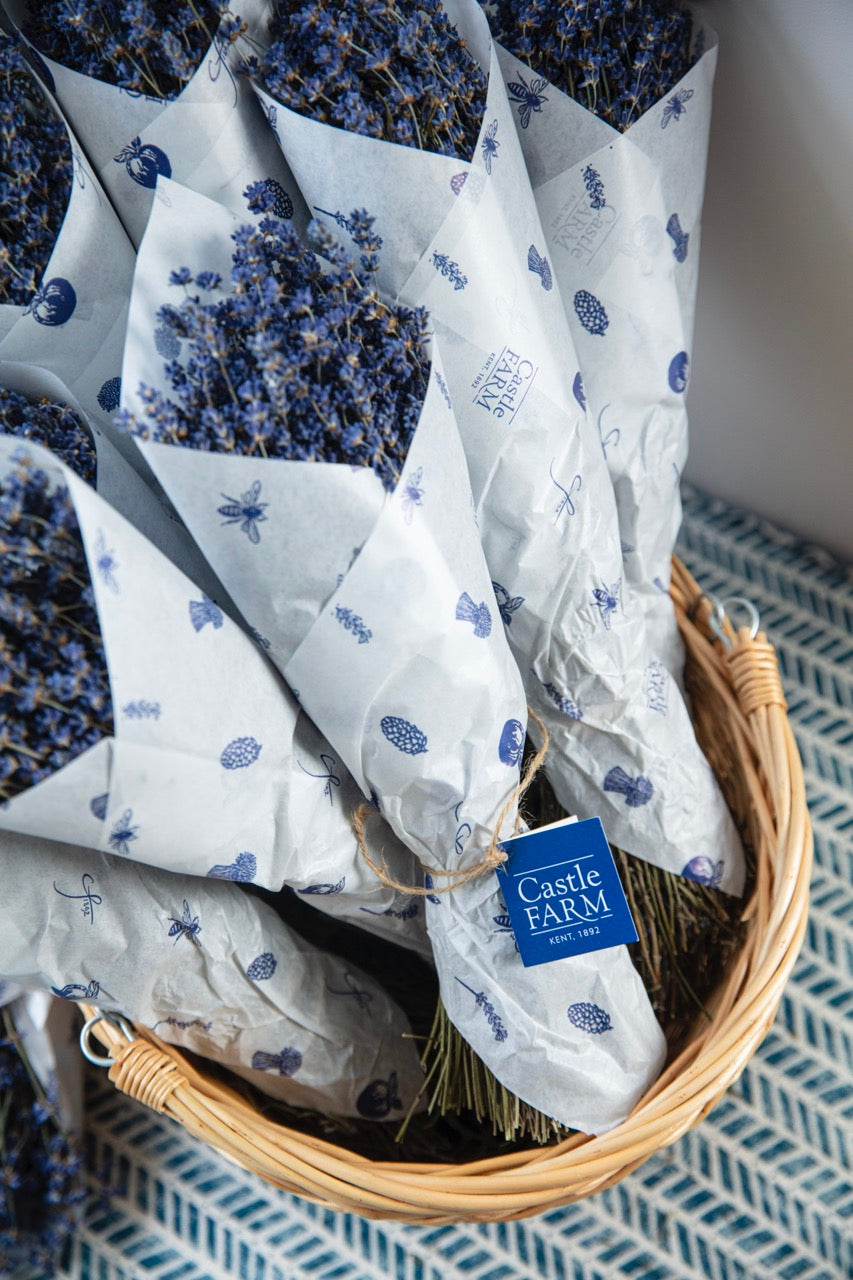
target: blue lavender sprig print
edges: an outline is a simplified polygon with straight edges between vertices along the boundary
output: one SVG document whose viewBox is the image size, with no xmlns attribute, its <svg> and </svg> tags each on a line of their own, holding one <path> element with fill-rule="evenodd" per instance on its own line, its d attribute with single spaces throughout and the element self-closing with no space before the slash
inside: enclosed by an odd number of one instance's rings
<svg viewBox="0 0 853 1280">
<path fill-rule="evenodd" d="M 596 1004 L 589 1002 L 576 1002 L 568 1007 L 567 1014 L 569 1021 L 577 1028 L 589 1034 L 600 1035 L 614 1028 L 608 1012 Z"/>
<path fill-rule="evenodd" d="M 309 776 L 324 780 L 324 793 L 332 804 L 334 803 L 333 796 L 333 787 L 341 787 L 341 777 L 335 773 L 336 759 L 327 753 L 320 753 L 320 761 L 325 769 L 325 773 L 317 773 L 306 769 L 299 760 L 297 763 L 302 772 Z"/>
<path fill-rule="evenodd" d="M 77 1001 L 82 1000 L 87 1001 L 97 999 L 100 992 L 100 982 L 92 979 L 88 984 L 70 983 L 60 988 L 51 987 L 52 994 L 60 998 Z"/>
<path fill-rule="evenodd" d="M 314 206 L 315 211 L 329 218 L 337 224 L 341 229 L 346 231 L 358 244 L 361 240 L 363 232 L 363 211 L 354 211 L 348 216 L 339 210 L 334 212 Z M 382 248 L 383 238 L 374 232 L 372 232 L 372 241 L 376 251 Z"/>
<path fill-rule="evenodd" d="M 277 967 L 277 961 L 272 952 L 264 952 L 251 961 L 246 970 L 246 976 L 252 981 L 266 981 L 272 977 Z"/>
<path fill-rule="evenodd" d="M 139 826 L 133 823 L 133 809 L 127 808 L 114 825 L 108 839 L 109 846 L 112 851 L 124 855 L 129 854 L 131 843 L 138 839 Z"/>
<path fill-rule="evenodd" d="M 460 978 L 456 977 L 457 981 L 475 997 L 476 1004 L 481 1010 L 492 1032 L 496 1042 L 504 1042 L 508 1036 L 508 1032 L 494 1006 L 488 999 L 484 992 L 477 992 Z"/>
<path fill-rule="evenodd" d="M 525 730 L 521 722 L 516 719 L 508 719 L 503 726 L 498 747 L 498 755 L 501 762 L 509 766 L 516 766 L 520 764 L 524 746 Z"/>
<path fill-rule="evenodd" d="M 694 89 L 681 89 L 668 100 L 661 117 L 661 128 L 665 129 L 671 122 L 680 120 L 686 113 L 686 104 L 694 95 Z"/>
<path fill-rule="evenodd" d="M 541 113 L 543 104 L 549 101 L 543 91 L 549 85 L 546 78 L 532 78 L 529 84 L 520 72 L 518 80 L 507 84 L 510 101 L 518 107 L 519 121 L 522 129 L 528 129 L 532 113 Z"/>
<path fill-rule="evenodd" d="M 593 294 L 586 290 L 580 289 L 575 292 L 573 299 L 574 310 L 582 326 L 593 336 L 603 336 L 609 326 L 609 318 L 602 304 Z"/>
<path fill-rule="evenodd" d="M 336 895 L 342 892 L 346 885 L 346 874 L 335 882 L 322 882 L 309 885 L 296 891 L 305 895 L 318 895 L 323 896 Z"/>
<path fill-rule="evenodd" d="M 483 136 L 481 144 L 481 152 L 487 174 L 491 175 L 493 162 L 497 157 L 501 143 L 497 140 L 498 120 L 494 119 L 488 126 Z"/>
<path fill-rule="evenodd" d="M 455 614 L 456 620 L 472 624 L 474 629 L 474 636 L 478 638 L 487 638 L 491 633 L 492 626 L 491 613 L 486 604 L 482 601 L 478 604 L 464 591 L 457 602 Z"/>
<path fill-rule="evenodd" d="M 254 854 L 245 851 L 238 854 L 231 864 L 218 864 L 214 866 L 206 873 L 208 878 L 213 878 L 245 883 L 252 883 L 257 873 L 257 860 Z"/>
<path fill-rule="evenodd" d="M 168 931 L 168 936 L 174 938 L 175 945 L 183 936 L 195 946 L 201 946 L 197 935 L 202 931 L 198 916 L 193 916 L 187 899 L 184 898 L 181 917 L 170 916 L 171 926 Z"/>
<path fill-rule="evenodd" d="M 502 621 L 507 626 L 511 626 L 513 615 L 525 601 L 525 596 L 512 596 L 504 586 L 493 580 L 492 584 Z"/>
<path fill-rule="evenodd" d="M 122 707 L 122 714 L 128 718 L 137 720 L 148 719 L 159 720 L 162 712 L 161 704 L 159 702 L 143 699 L 129 702 Z"/>
<path fill-rule="evenodd" d="M 256 545 L 260 542 L 260 534 L 258 524 L 269 520 L 265 513 L 268 503 L 259 501 L 261 482 L 256 480 L 249 489 L 242 494 L 239 500 L 224 494 L 220 495 L 225 499 L 225 504 L 217 508 L 218 514 L 224 516 L 223 525 L 239 524 L 241 532 L 246 534 L 250 542 Z"/>
<path fill-rule="evenodd" d="M 341 605 L 335 605 L 335 618 L 345 629 L 353 634 L 360 645 L 368 643 L 373 638 L 373 633 L 366 625 L 362 617 L 351 610 Z"/>
<path fill-rule="evenodd" d="M 553 287 L 553 279 L 550 265 L 546 257 L 536 249 L 535 245 L 531 244 L 528 250 L 527 261 L 529 271 L 539 277 L 542 288 L 546 291 L 550 291 Z"/>
<path fill-rule="evenodd" d="M 620 576 L 611 586 L 603 582 L 602 588 L 593 588 L 593 604 L 599 609 L 601 620 L 605 629 L 609 631 L 612 625 L 612 619 L 619 605 L 619 599 L 622 580 Z"/>
<path fill-rule="evenodd" d="M 600 174 L 593 166 L 588 164 L 582 171 L 582 177 L 591 209 L 598 210 L 604 208 L 606 204 L 605 190 Z"/>
<path fill-rule="evenodd" d="M 582 488 L 582 478 L 579 473 L 574 476 L 567 490 L 555 477 L 553 471 L 554 458 L 549 465 L 549 475 L 554 485 L 563 495 L 555 510 L 555 525 L 559 520 L 560 516 L 567 512 L 569 516 L 574 516 L 577 511 L 571 496 Z"/>
<path fill-rule="evenodd" d="M 284 1047 L 278 1054 L 261 1051 L 256 1051 L 253 1055 L 251 1065 L 254 1070 L 273 1071 L 284 1077 L 293 1077 L 303 1064 L 303 1056 L 300 1050 L 291 1047 Z"/>
<path fill-rule="evenodd" d="M 246 736 L 234 739 L 228 743 L 221 753 L 220 760 L 221 766 L 227 770 L 235 770 L 248 767 L 257 761 L 262 750 L 262 745 L 254 737 Z"/>
<path fill-rule="evenodd" d="M 603 790 L 622 794 L 628 807 L 635 808 L 645 805 L 652 797 L 654 793 L 654 787 L 650 779 L 642 774 L 632 777 L 620 766 L 615 766 L 606 773 L 603 785 Z"/>
<path fill-rule="evenodd" d="M 431 260 L 434 267 L 441 275 L 452 283 L 455 291 L 463 290 L 468 285 L 468 277 L 463 274 L 458 263 L 451 259 L 445 254 L 433 251 Z"/>
<path fill-rule="evenodd" d="M 361 1092 L 356 1101 L 356 1106 L 359 1113 L 367 1118 L 382 1119 L 388 1116 L 392 1109 L 401 1111 L 403 1104 L 398 1095 L 398 1078 L 396 1072 L 391 1072 L 388 1078 L 371 1081 Z"/>
<path fill-rule="evenodd" d="M 215 631 L 223 627 L 224 617 L 222 610 L 204 592 L 200 601 L 189 601 L 189 611 L 191 623 L 197 634 L 207 625 L 212 625 Z"/>
<path fill-rule="evenodd" d="M 582 720 L 584 715 L 571 698 L 560 692 L 552 682 L 543 682 L 543 687 L 547 695 L 558 709 L 569 718 L 576 720 Z"/>
<path fill-rule="evenodd" d="M 151 1029 L 156 1032 L 158 1025 L 165 1025 L 173 1027 L 180 1030 L 184 1030 L 192 1028 L 198 1028 L 206 1032 L 210 1030 L 213 1025 L 211 1021 L 204 1021 L 200 1019 L 180 1019 L 173 1016 L 158 1020 Z"/>
<path fill-rule="evenodd" d="M 666 231 L 673 241 L 673 255 L 678 263 L 682 263 L 686 261 L 688 254 L 689 234 L 681 228 L 678 212 L 671 214 L 666 224 Z"/>
<path fill-rule="evenodd" d="M 93 926 L 95 917 L 95 907 L 101 905 L 103 901 L 102 896 L 93 891 L 93 887 L 95 883 L 94 876 L 90 873 L 83 873 L 81 883 L 82 893 L 70 893 L 60 889 L 54 880 L 53 887 L 56 893 L 68 899 L 82 901 L 81 913 Z"/>
<path fill-rule="evenodd" d="M 724 860 L 715 861 L 705 855 L 699 855 L 690 860 L 681 871 L 681 875 L 687 879 L 707 886 L 717 888 L 721 882 L 724 872 Z"/>
<path fill-rule="evenodd" d="M 380 722 L 380 728 L 385 738 L 400 751 L 413 756 L 426 753 L 428 749 L 428 740 L 426 735 L 415 725 L 401 717 L 388 715 L 382 718 Z"/>
<path fill-rule="evenodd" d="M 358 987 L 351 972 L 347 970 L 341 975 L 346 988 L 342 990 L 332 987 L 327 981 L 326 989 L 332 994 L 351 997 L 359 1009 L 364 1012 L 371 1013 L 370 1007 L 374 998 L 373 993 Z"/>
</svg>

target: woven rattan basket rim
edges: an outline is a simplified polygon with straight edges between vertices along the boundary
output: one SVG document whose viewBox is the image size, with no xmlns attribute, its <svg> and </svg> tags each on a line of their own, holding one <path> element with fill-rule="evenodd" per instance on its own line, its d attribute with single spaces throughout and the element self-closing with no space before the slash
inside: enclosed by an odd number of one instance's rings
<svg viewBox="0 0 853 1280">
<path fill-rule="evenodd" d="M 373 1217 L 432 1224 L 516 1219 L 577 1200 L 614 1184 L 701 1120 L 737 1078 L 771 1026 L 800 947 L 806 925 L 812 846 L 801 763 L 786 714 L 775 658 L 764 636 L 729 632 L 729 651 L 707 629 L 712 607 L 678 558 L 674 559 L 671 595 L 689 658 L 709 687 L 715 718 L 725 717 L 736 744 L 735 766 L 748 793 L 757 857 L 756 885 L 744 909 L 746 939 L 711 1006 L 711 1019 L 701 1018 L 690 1043 L 620 1125 L 600 1137 L 575 1136 L 560 1144 L 457 1165 L 374 1162 L 327 1141 L 310 1137 L 263 1117 L 239 1094 L 201 1074 L 180 1052 L 141 1027 L 133 1043 L 107 1021 L 96 1024 L 95 1033 L 115 1060 L 109 1076 L 119 1088 L 178 1121 L 191 1134 L 271 1184 L 333 1208 Z"/>
</svg>

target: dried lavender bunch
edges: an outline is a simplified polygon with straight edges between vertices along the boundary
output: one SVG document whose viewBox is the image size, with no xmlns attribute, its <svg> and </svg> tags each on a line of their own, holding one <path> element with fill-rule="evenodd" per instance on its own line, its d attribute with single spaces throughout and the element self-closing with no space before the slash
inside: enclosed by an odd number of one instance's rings
<svg viewBox="0 0 853 1280">
<path fill-rule="evenodd" d="M 5 387 L 0 386 L 0 432 L 30 440 L 49 449 L 87 483 L 95 485 L 97 462 L 92 436 L 88 429 L 67 405 L 51 402 L 46 396 L 34 403 L 23 396 Z"/>
<path fill-rule="evenodd" d="M 164 334 L 188 343 L 189 357 L 183 365 L 172 359 L 165 365 L 174 399 L 143 387 L 149 421 L 142 423 L 123 412 L 116 423 L 142 437 L 214 452 L 371 466 L 389 489 L 396 483 L 421 411 L 429 375 L 425 311 L 385 305 L 372 285 L 379 245 L 366 212 L 354 210 L 349 219 L 353 239 L 361 251 L 358 268 L 326 231 L 316 229 L 317 245 L 325 261 L 303 245 L 293 228 L 270 213 L 276 196 L 260 182 L 247 189 L 251 208 L 267 212 L 258 225 L 241 227 L 235 232 L 231 274 L 233 293 L 221 296 L 221 277 L 206 271 L 193 278 L 186 268 L 172 273 L 171 281 L 187 292 L 181 306 L 165 306 L 158 314 Z"/>
<path fill-rule="evenodd" d="M 442 9 L 440 0 L 372 0 L 334 4 L 323 0 L 300 4 L 293 0 L 277 0 L 269 28 L 271 44 L 260 65 L 250 61 L 250 67 L 270 95 L 300 114 L 371 137 L 467 160 L 474 154 L 485 108 L 487 78 Z"/>
<path fill-rule="evenodd" d="M 132 92 L 169 100 L 177 97 L 195 73 L 215 36 L 222 50 L 245 33 L 245 25 L 237 15 L 229 14 L 227 0 L 190 0 L 184 4 L 167 0 L 39 0 L 24 33 L 41 52 L 66 67 Z"/>
<path fill-rule="evenodd" d="M 23 448 L 16 461 L 0 481 L 0 745 L 0 801 L 8 800 L 56 771 L 113 731 L 112 703 L 107 668 L 84 548 L 70 496 L 64 486 L 54 486 Z"/>
<path fill-rule="evenodd" d="M 690 50 L 692 22 L 690 14 L 671 0 L 551 0 L 482 0 L 495 39 L 520 60 L 619 131 L 624 131 L 683 77 L 691 66 Z"/>
<path fill-rule="evenodd" d="M 71 148 L 65 126 L 44 97 L 23 58 L 17 41 L 0 27 L 0 303 L 26 306 L 30 302 L 53 250 L 70 198 L 73 174 Z"/>
</svg>

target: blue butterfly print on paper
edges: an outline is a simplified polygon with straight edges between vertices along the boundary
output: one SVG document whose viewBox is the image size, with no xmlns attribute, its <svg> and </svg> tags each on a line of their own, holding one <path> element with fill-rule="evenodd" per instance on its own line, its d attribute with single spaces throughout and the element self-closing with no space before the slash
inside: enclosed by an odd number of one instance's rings
<svg viewBox="0 0 853 1280">
<path fill-rule="evenodd" d="M 372 993 L 358 987 L 355 982 L 351 973 L 348 969 L 343 975 L 343 979 L 346 989 L 342 990 L 331 987 L 327 981 L 326 988 L 331 994 L 352 997 L 359 1009 L 370 1014 L 370 1006 L 374 997 Z"/>
<path fill-rule="evenodd" d="M 519 74 L 518 81 L 509 83 L 507 87 L 510 99 L 513 104 L 518 106 L 521 129 L 528 129 L 532 113 L 541 113 L 542 105 L 548 100 L 543 91 L 548 85 L 547 79 L 543 78 L 532 79 L 529 85 L 525 80 L 523 75 Z"/>
<path fill-rule="evenodd" d="M 293 200 L 283 186 L 276 179 L 268 178 L 261 183 L 265 191 L 273 200 L 273 213 L 275 217 L 285 221 L 292 219 L 294 212 Z"/>
<path fill-rule="evenodd" d="M 661 121 L 661 129 L 666 128 L 672 120 L 679 121 L 686 113 L 686 104 L 694 95 L 694 89 L 681 89 L 669 99 L 663 111 Z"/>
<path fill-rule="evenodd" d="M 336 605 L 334 617 L 343 627 L 357 638 L 359 644 L 369 643 L 373 636 L 373 632 L 366 626 L 362 617 L 351 610 L 341 605 Z"/>
<path fill-rule="evenodd" d="M 567 1015 L 570 1022 L 579 1029 L 590 1034 L 598 1035 L 613 1029 L 609 1013 L 599 1006 L 590 1002 L 575 1002 L 567 1008 Z"/>
<path fill-rule="evenodd" d="M 669 218 L 666 224 L 666 231 L 673 241 L 673 254 L 677 262 L 683 263 L 688 255 L 689 233 L 683 231 L 681 227 L 678 213 L 673 213 Z"/>
<path fill-rule="evenodd" d="M 246 976 L 252 981 L 264 981 L 272 978 L 277 966 L 277 962 L 273 954 L 269 952 L 265 952 L 256 957 L 248 966 L 246 970 Z"/>
<path fill-rule="evenodd" d="M 575 720 L 579 720 L 583 719 L 583 714 L 576 705 L 571 698 L 563 694 L 551 683 L 547 683 L 543 682 L 543 688 L 550 699 L 561 712 L 568 717 Z"/>
<path fill-rule="evenodd" d="M 500 615 L 504 624 L 509 627 L 512 622 L 512 616 L 515 612 L 525 601 L 525 597 L 519 596 L 514 597 L 499 583 L 493 580 L 492 585 L 496 598 Z"/>
<path fill-rule="evenodd" d="M 194 630 L 198 633 L 208 624 L 212 625 L 214 629 L 219 629 L 223 626 L 224 616 L 222 610 L 203 592 L 201 601 L 189 601 L 189 608 L 190 618 Z"/>
<path fill-rule="evenodd" d="M 57 997 L 70 1000 L 92 1000 L 98 997 L 100 990 L 100 984 L 97 980 L 93 980 L 87 985 L 76 983 L 67 984 L 61 988 L 51 987 L 52 993 Z"/>
<path fill-rule="evenodd" d="M 428 892 L 425 896 L 426 900 L 434 905 L 441 905 L 441 899 L 436 893 Z M 433 876 L 426 872 L 424 878 L 424 886 L 427 890 L 431 890 L 435 888 Z"/>
<path fill-rule="evenodd" d="M 109 792 L 93 797 L 90 801 L 90 810 L 95 817 L 102 821 L 105 819 L 109 801 Z"/>
<path fill-rule="evenodd" d="M 97 394 L 97 401 L 100 408 L 105 412 L 115 412 L 120 407 L 121 377 L 113 377 L 104 382 Z"/>
<path fill-rule="evenodd" d="M 491 175 L 493 162 L 497 157 L 499 148 L 501 144 L 497 141 L 498 121 L 496 117 L 488 126 L 482 140 L 481 149 L 483 159 L 487 174 Z"/>
<path fill-rule="evenodd" d="M 572 391 L 575 398 L 582 410 L 586 411 L 587 407 L 587 401 L 582 376 L 579 370 L 574 377 L 572 387 Z"/>
<path fill-rule="evenodd" d="M 133 814 L 132 809 L 126 809 L 122 815 L 116 822 L 108 839 L 109 845 L 113 852 L 125 855 L 129 853 L 129 845 L 138 838 L 137 833 L 139 829 L 139 825 L 133 825 Z"/>
<path fill-rule="evenodd" d="M 257 872 L 257 861 L 254 854 L 247 852 L 240 852 L 232 864 L 217 864 L 206 873 L 208 878 L 213 878 L 238 882 L 249 883 L 253 881 Z"/>
<path fill-rule="evenodd" d="M 654 787 L 650 779 L 641 774 L 634 779 L 619 766 L 615 766 L 608 771 L 603 784 L 603 790 L 622 794 L 628 807 L 637 808 L 647 804 L 654 794 Z"/>
<path fill-rule="evenodd" d="M 525 734 L 524 726 L 516 719 L 508 719 L 503 728 L 498 747 L 498 755 L 502 763 L 509 766 L 516 766 L 520 764 L 523 750 Z"/>
<path fill-rule="evenodd" d="M 401 717 L 393 716 L 384 716 L 380 722 L 380 728 L 386 739 L 402 752 L 413 756 L 427 752 L 428 748 L 426 735 L 415 725 Z"/>
<path fill-rule="evenodd" d="M 272 1054 L 262 1051 L 256 1051 L 253 1056 L 251 1065 L 253 1069 L 264 1071 L 276 1071 L 280 1076 L 291 1077 L 302 1067 L 303 1055 L 299 1050 L 291 1047 L 284 1047 L 279 1054 Z"/>
<path fill-rule="evenodd" d="M 172 917 L 167 918 L 172 922 L 167 935 L 174 938 L 176 945 L 180 938 L 185 936 L 193 945 L 200 946 L 197 935 L 202 931 L 198 916 L 193 916 L 187 900 L 183 899 L 182 918 Z"/>
<path fill-rule="evenodd" d="M 397 1072 L 391 1072 L 387 1079 L 378 1079 L 371 1082 L 362 1090 L 357 1099 L 356 1104 L 358 1112 L 364 1117 L 374 1119 L 384 1119 L 392 1109 L 402 1110 L 403 1104 L 397 1093 L 398 1085 Z"/>
<path fill-rule="evenodd" d="M 218 514 L 224 516 L 223 526 L 239 523 L 241 531 L 245 533 L 253 544 L 259 544 L 260 534 L 257 526 L 268 519 L 264 512 L 269 503 L 258 501 L 261 490 L 261 482 L 255 481 L 249 490 L 244 492 L 239 501 L 223 493 L 221 494 L 226 504 L 217 508 Z"/>
<path fill-rule="evenodd" d="M 81 900 L 83 904 L 81 911 L 84 917 L 89 919 L 90 924 L 94 924 L 94 907 L 102 904 L 102 897 L 93 892 L 94 878 L 90 873 L 84 873 L 81 882 L 83 892 L 79 894 L 69 893 L 62 890 L 53 882 L 54 891 L 61 896 L 74 900 Z"/>
<path fill-rule="evenodd" d="M 263 746 L 253 737 L 247 736 L 237 738 L 228 743 L 221 753 L 220 760 L 222 767 L 228 770 L 233 770 L 248 767 L 257 761 Z"/>
<path fill-rule="evenodd" d="M 54 277 L 40 286 L 30 300 L 23 315 L 32 315 L 35 321 L 45 326 L 56 327 L 63 325 L 70 319 L 76 307 L 77 297 L 75 290 L 69 281 L 60 277 Z"/>
<path fill-rule="evenodd" d="M 455 174 L 450 178 L 450 185 L 453 193 L 458 196 L 461 192 L 467 179 L 468 175 L 467 171 Z"/>
<path fill-rule="evenodd" d="M 687 386 L 689 371 L 689 358 L 687 352 L 681 351 L 675 355 L 669 364 L 667 378 L 671 390 L 677 394 L 684 393 Z"/>
<path fill-rule="evenodd" d="M 690 860 L 682 870 L 681 875 L 686 879 L 714 888 L 718 887 L 722 879 L 724 871 L 724 860 L 714 861 L 706 856 L 700 855 Z"/>
<path fill-rule="evenodd" d="M 582 172 L 582 176 L 590 206 L 593 210 L 599 210 L 605 207 L 606 203 L 604 186 L 599 173 L 593 166 L 587 165 Z"/>
<path fill-rule="evenodd" d="M 621 438 L 621 430 L 617 427 L 613 427 L 607 432 L 606 437 L 603 433 L 602 421 L 604 414 L 609 407 L 610 409 L 610 404 L 606 404 L 601 410 L 598 416 L 597 426 L 603 455 L 607 458 L 607 449 L 611 446 L 617 446 Z"/>
<path fill-rule="evenodd" d="M 142 144 L 138 135 L 113 158 L 115 162 L 125 165 L 126 171 L 133 181 L 147 189 L 155 189 L 159 175 L 170 178 L 172 174 L 171 165 L 168 157 L 162 149 L 151 143 Z"/>
<path fill-rule="evenodd" d="M 529 271 L 539 276 L 542 287 L 545 291 L 550 291 L 553 286 L 553 279 L 551 270 L 548 260 L 538 252 L 535 245 L 531 244 L 528 250 L 527 261 Z"/>
<path fill-rule="evenodd" d="M 441 275 L 452 283 L 455 291 L 463 290 L 468 285 L 468 278 L 462 272 L 459 264 L 444 254 L 434 251 L 431 260 L 434 267 Z"/>
<path fill-rule="evenodd" d="M 485 638 L 490 635 L 492 626 L 490 611 L 484 601 L 478 604 L 464 591 L 457 602 L 455 615 L 456 619 L 473 624 L 475 638 Z"/>
<path fill-rule="evenodd" d="M 621 577 L 609 587 L 605 582 L 602 587 L 593 589 L 593 602 L 600 611 L 601 620 L 606 630 L 611 630 L 612 617 L 619 605 L 619 595 L 621 587 Z"/>
<path fill-rule="evenodd" d="M 573 299 L 573 305 L 579 321 L 586 330 L 594 336 L 603 336 L 609 325 L 609 319 L 601 302 L 589 291 L 581 289 L 576 292 Z"/>
<path fill-rule="evenodd" d="M 335 883 L 328 882 L 322 883 L 312 884 L 296 891 L 304 895 L 318 895 L 323 896 L 336 895 L 344 890 L 346 883 L 346 876 L 344 875 Z"/>
<path fill-rule="evenodd" d="M 570 516 L 574 516 L 576 510 L 571 495 L 582 488 L 582 479 L 579 473 L 575 475 L 568 490 L 559 483 L 553 473 L 553 465 L 554 459 L 552 459 L 549 469 L 549 474 L 553 483 L 563 496 L 556 507 L 554 523 L 556 524 L 561 516 L 567 511 Z"/>
<path fill-rule="evenodd" d="M 414 516 L 415 508 L 423 506 L 422 500 L 426 490 L 422 489 L 423 473 L 423 467 L 419 466 L 410 475 L 405 478 L 401 487 L 401 500 L 405 522 L 410 526 Z"/>
<path fill-rule="evenodd" d="M 179 357 L 181 349 L 181 341 L 167 325 L 161 323 L 153 332 L 155 351 L 166 360 L 175 360 Z"/>
<path fill-rule="evenodd" d="M 481 1010 L 493 1034 L 495 1041 L 502 1042 L 507 1039 L 508 1032 L 495 1008 L 484 992 L 477 992 L 460 978 L 456 977 L 456 981 L 472 994 L 475 998 L 476 1004 Z"/>
<path fill-rule="evenodd" d="M 308 776 L 325 780 L 324 793 L 333 805 L 333 787 L 341 787 L 341 778 L 333 771 L 337 761 L 327 753 L 321 753 L 320 760 L 327 772 L 323 773 L 315 773 L 306 769 L 301 762 L 297 761 L 300 769 Z"/>
<path fill-rule="evenodd" d="M 108 548 L 103 530 L 99 529 L 96 536 L 95 545 L 95 568 L 103 583 L 115 594 L 119 594 L 119 588 L 115 573 L 119 567 L 114 551 Z"/>
</svg>

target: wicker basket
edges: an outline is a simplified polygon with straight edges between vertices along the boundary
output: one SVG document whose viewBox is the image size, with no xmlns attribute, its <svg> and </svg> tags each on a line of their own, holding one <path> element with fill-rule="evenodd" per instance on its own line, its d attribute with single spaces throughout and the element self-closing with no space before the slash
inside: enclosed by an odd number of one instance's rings
<svg viewBox="0 0 853 1280">
<path fill-rule="evenodd" d="M 710 1006 L 710 1017 L 701 1017 L 688 1044 L 621 1125 L 600 1137 L 575 1136 L 559 1144 L 458 1165 L 370 1161 L 328 1141 L 310 1137 L 262 1117 L 242 1096 L 202 1075 L 181 1052 L 142 1028 L 129 1034 L 110 1022 L 97 1020 L 92 1028 L 112 1062 L 108 1075 L 116 1087 L 182 1124 L 187 1131 L 271 1184 L 328 1206 L 366 1216 L 427 1224 L 523 1218 L 590 1195 L 617 1182 L 702 1119 L 738 1077 L 770 1027 L 801 944 L 806 924 L 812 846 L 801 765 L 787 717 L 774 651 L 762 634 L 725 627 L 722 641 L 713 636 L 714 608 L 676 559 L 671 592 L 688 654 L 687 675 L 697 732 L 739 822 L 748 828 L 758 861 L 753 889 L 744 909 L 746 939 Z M 82 1005 L 88 1018 L 97 1011 Z"/>
</svg>

